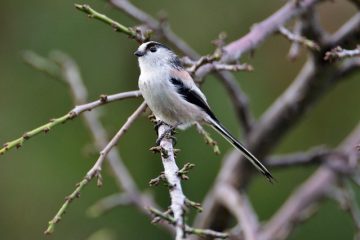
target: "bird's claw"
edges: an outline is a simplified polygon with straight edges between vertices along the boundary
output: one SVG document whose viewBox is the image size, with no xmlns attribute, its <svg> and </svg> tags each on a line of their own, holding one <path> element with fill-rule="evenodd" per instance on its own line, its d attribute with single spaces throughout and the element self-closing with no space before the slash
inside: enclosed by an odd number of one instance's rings
<svg viewBox="0 0 360 240">
<path fill-rule="evenodd" d="M 167 124 L 164 122 L 159 120 L 155 122 L 154 129 L 156 132 L 157 134 L 159 127 L 163 124 Z"/>
<path fill-rule="evenodd" d="M 173 143 L 175 146 L 176 142 L 176 136 L 175 138 L 172 134 L 176 133 L 175 132 L 175 128 L 177 127 L 171 127 L 169 128 L 165 131 L 157 138 L 156 143 L 157 146 L 160 146 L 160 142 L 166 137 L 173 140 Z M 159 125 L 158 124 L 155 125 L 158 125 L 157 127 L 157 128 L 162 124 L 164 123 L 162 121 Z"/>
</svg>

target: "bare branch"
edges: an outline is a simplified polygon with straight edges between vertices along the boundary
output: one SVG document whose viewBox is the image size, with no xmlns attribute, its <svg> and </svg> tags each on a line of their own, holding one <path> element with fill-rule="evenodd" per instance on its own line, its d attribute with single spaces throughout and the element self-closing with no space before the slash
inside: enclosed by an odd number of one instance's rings
<svg viewBox="0 0 360 240">
<path fill-rule="evenodd" d="M 358 57 L 354 58 L 352 58 L 343 60 L 339 68 L 339 75 L 346 77 L 352 74 L 358 70 L 360 69 L 360 58 Z"/>
<path fill-rule="evenodd" d="M 213 152 L 218 155 L 221 153 L 218 145 L 216 141 L 212 139 L 210 135 L 199 123 L 195 123 L 197 130 L 204 138 L 205 143 L 212 147 L 213 148 Z"/>
<path fill-rule="evenodd" d="M 333 184 L 335 184 L 337 179 L 337 173 L 334 168 L 330 168 L 323 166 L 318 169 L 298 190 L 294 192 L 280 209 L 265 226 L 260 239 L 284 239 L 296 223 L 299 215 L 321 200 L 326 197 Z M 360 156 L 355 147 L 360 141 L 360 124 L 341 145 L 338 150 L 347 154 L 347 160 L 351 160 Z M 329 155 L 329 162 L 340 161 L 342 165 L 351 165 L 348 167 L 353 168 L 355 163 L 349 161 L 345 161 L 340 155 Z"/>
<path fill-rule="evenodd" d="M 59 222 L 62 216 L 65 212 L 70 203 L 76 198 L 78 198 L 83 187 L 86 186 L 95 176 L 97 179 L 97 185 L 100 186 L 102 185 L 102 177 L 101 175 L 102 165 L 107 155 L 110 151 L 117 143 L 119 140 L 137 118 L 143 113 L 147 106 L 146 103 L 143 102 L 131 116 L 127 120 L 121 128 L 104 149 L 100 152 L 100 156 L 94 165 L 87 173 L 82 181 L 78 183 L 76 188 L 70 195 L 65 198 L 65 203 L 61 207 L 52 220 L 49 221 L 48 227 L 44 233 L 47 234 L 52 234 L 55 228 L 55 224 Z"/>
<path fill-rule="evenodd" d="M 251 65 L 244 63 L 246 64 L 226 64 L 214 63 L 214 70 L 219 71 L 231 71 L 235 72 L 240 71 L 253 71 L 254 69 Z"/>
<path fill-rule="evenodd" d="M 240 58 L 243 53 L 249 52 L 253 50 L 263 42 L 268 37 L 277 31 L 283 25 L 294 17 L 298 16 L 306 10 L 312 6 L 320 2 L 320 0 L 303 0 L 298 4 L 296 4 L 295 1 L 290 1 L 284 6 L 268 18 L 261 22 L 255 25 L 248 34 L 237 40 L 227 45 L 224 49 L 225 53 L 221 61 L 230 62 L 235 61 Z"/>
<path fill-rule="evenodd" d="M 188 46 L 188 44 L 176 35 L 167 24 L 163 24 L 159 21 L 149 15 L 132 4 L 127 0 L 109 0 L 110 3 L 130 16 L 135 19 L 147 25 L 156 32 L 160 33 L 165 39 L 172 43 L 175 47 L 186 55 L 193 59 L 197 59 L 201 56 Z"/>
<path fill-rule="evenodd" d="M 209 63 L 213 63 L 214 61 L 218 61 L 220 59 L 220 55 L 213 54 L 211 55 L 203 56 L 199 58 L 199 60 L 191 62 L 191 67 L 187 68 L 187 70 L 192 76 L 197 70 L 197 69 L 204 65 Z"/>
<path fill-rule="evenodd" d="M 171 131 L 171 127 L 165 124 L 161 124 L 158 129 L 158 136 L 164 136 L 159 144 L 162 149 L 161 154 L 162 161 L 164 168 L 164 175 L 169 185 L 169 189 L 171 200 L 171 205 L 170 207 L 174 217 L 174 223 L 176 231 L 176 240 L 181 240 L 186 238 L 184 217 L 185 213 L 185 200 L 186 198 L 182 190 L 181 183 L 181 178 L 179 174 L 178 175 L 179 169 L 176 163 L 173 148 L 173 143 L 171 137 L 165 135 Z"/>
<path fill-rule="evenodd" d="M 310 107 L 314 105 L 326 91 L 340 81 L 344 76 L 343 71 L 339 69 L 337 65 L 319 62 L 317 58 L 311 56 L 306 63 L 294 81 L 290 86 L 268 109 L 263 115 L 258 123 L 249 134 L 247 145 L 252 152 L 261 159 L 265 157 L 278 143 L 287 132 L 297 123 Z M 222 183 L 229 184 L 237 188 L 242 188 L 246 186 L 249 180 L 250 175 L 249 171 L 244 171 L 244 159 L 241 154 L 234 151 L 230 158 L 226 159 L 213 188 L 217 189 L 217 184 Z M 196 226 L 203 228 L 211 228 L 222 229 L 226 227 L 227 222 L 223 220 L 229 216 L 229 212 L 214 199 L 215 190 L 211 190 L 205 200 L 204 205 L 204 212 L 196 220 Z M 263 32 L 252 30 L 249 34 L 232 44 L 233 49 L 232 54 L 239 46 L 238 55 L 250 50 L 257 44 L 261 42 L 258 36 L 267 37 Z M 284 13 L 287 17 L 277 15 L 284 9 L 291 12 L 292 1 L 276 13 L 263 22 L 266 26 L 271 23 L 278 27 L 279 22 L 273 19 L 280 20 L 288 19 L 290 15 L 294 16 L 302 12 Z M 310 1 L 300 1 L 309 7 L 316 3 L 316 0 L 310 4 Z M 200 73 L 205 66 L 198 70 Z"/>
<path fill-rule="evenodd" d="M 359 43 L 360 37 L 360 13 L 357 13 L 349 20 L 326 41 L 329 49 L 333 48 L 337 46 L 341 46 L 345 48 L 350 47 L 355 47 L 350 45 L 355 45 Z"/>
<path fill-rule="evenodd" d="M 244 238 L 248 240 L 254 240 L 258 239 L 257 237 L 257 233 L 259 225 L 256 214 L 254 211 L 246 194 L 244 191 L 239 192 L 234 188 L 226 184 L 218 186 L 217 191 L 217 195 L 218 199 L 236 218 L 244 233 Z"/>
<path fill-rule="evenodd" d="M 88 5 L 84 4 L 75 4 L 75 8 L 89 15 L 88 16 L 88 17 L 93 18 L 105 23 L 106 24 L 110 25 L 115 31 L 123 33 L 127 35 L 131 38 L 135 39 L 138 43 L 142 43 L 147 41 L 148 40 L 150 36 L 150 32 L 143 32 L 142 33 L 140 29 L 135 29 L 128 27 L 125 26 L 113 20 L 105 15 L 98 12 L 93 9 Z"/>
<path fill-rule="evenodd" d="M 245 144 L 258 156 L 264 158 L 280 141 L 284 135 L 325 92 L 342 78 L 346 76 L 359 66 L 359 61 L 349 60 L 344 61 L 339 64 L 332 64 L 322 61 L 324 52 L 332 48 L 332 44 L 340 42 L 350 44 L 358 39 L 360 29 L 354 24 L 360 20 L 356 16 L 332 37 L 323 41 L 318 38 L 311 38 L 312 31 L 317 31 L 311 26 L 303 32 L 307 38 L 315 39 L 321 47 L 319 54 L 313 53 L 294 82 L 285 92 L 267 111 L 254 128 L 250 113 L 247 108 L 239 105 L 246 103 L 243 97 L 236 97 L 235 94 L 242 94 L 241 89 L 236 93 L 238 87 L 232 76 L 227 72 L 217 72 L 221 77 L 227 89 L 236 85 L 234 89 L 229 91 L 235 104 L 239 104 L 238 115 L 243 120 L 248 137 Z M 330 188 L 343 173 L 353 176 L 358 154 L 354 154 L 354 148 L 341 147 L 341 154 L 333 154 L 318 152 L 311 152 L 292 155 L 285 158 L 270 159 L 268 163 L 280 166 L 286 166 L 290 164 L 315 162 L 326 158 L 326 163 L 297 191 L 289 199 L 265 227 L 261 234 L 261 239 L 285 238 L 297 224 L 316 209 L 317 203 L 325 197 Z M 237 152 L 233 152 L 230 157 L 226 160 L 214 187 L 206 199 L 205 214 L 206 222 L 201 220 L 199 225 L 222 230 L 227 224 L 227 218 L 229 210 L 244 226 L 242 230 L 248 239 L 257 239 L 259 233 L 256 216 L 243 192 L 251 174 L 247 170 L 244 175 L 246 168 L 242 156 Z M 245 52 L 252 51 L 263 41 L 278 29 L 291 40 L 316 48 L 313 44 L 281 27 L 293 17 L 302 14 L 307 11 L 313 13 L 312 7 L 322 0 L 302 0 L 300 1 L 290 1 L 281 9 L 266 20 L 255 26 L 250 33 L 225 47 L 226 51 L 218 63 L 216 59 L 207 62 L 200 58 L 194 65 L 192 70 L 197 77 L 203 77 L 212 71 L 227 70 L 235 70 L 240 68 L 240 64 L 230 65 L 239 59 Z M 162 218 L 175 224 L 177 239 L 184 239 L 189 227 L 185 225 L 184 217 L 186 200 L 181 188 L 180 181 L 184 174 L 179 171 L 175 161 L 173 146 L 170 138 L 164 138 L 161 142 L 162 159 L 165 170 L 164 174 L 170 187 L 170 193 L 172 202 L 171 207 L 174 217 L 170 213 L 162 214 Z M 166 31 L 170 29 L 168 25 L 154 19 L 135 7 L 126 0 L 109 0 L 119 4 L 133 17 L 146 21 L 172 42 L 181 46 L 181 39 L 171 32 L 167 36 Z M 143 33 L 136 31 L 132 33 L 133 29 L 120 25 L 114 26 L 114 21 L 84 5 L 77 5 L 77 8 L 102 21 L 111 25 L 117 30 L 135 38 L 134 34 L 140 34 L 137 39 L 140 43 L 145 40 Z M 100 172 L 103 160 L 100 161 L 101 154 L 90 175 L 87 175 L 74 192 L 67 198 L 65 203 L 59 212 L 64 211 L 69 203 L 79 194 L 81 189 L 94 177 L 98 177 L 98 183 L 102 184 Z M 347 143 L 358 145 L 360 133 L 356 130 L 355 143 L 351 140 Z M 50 224 L 54 225 L 61 217 L 62 213 L 56 215 Z M 49 66 L 48 74 L 59 74 Z M 182 45 L 184 51 L 192 51 L 189 47 Z M 250 222 L 244 224 L 244 219 L 250 216 Z M 238 209 L 235 205 L 243 205 L 245 200 L 245 207 Z M 232 197 L 224 199 L 225 192 Z M 163 125 L 163 133 L 168 126 Z M 311 25 L 311 20 L 305 24 Z M 240 193 L 235 192 L 239 187 Z M 325 36 L 321 33 L 320 38 Z M 301 201 L 295 197 L 302 198 Z"/>
<path fill-rule="evenodd" d="M 294 42 L 301 44 L 310 49 L 313 50 L 319 51 L 320 49 L 319 45 L 313 41 L 306 38 L 300 35 L 297 35 L 291 32 L 286 28 L 283 26 L 282 25 L 279 29 L 279 32 L 289 40 L 289 41 Z"/>
<path fill-rule="evenodd" d="M 274 156 L 267 158 L 264 162 L 265 165 L 271 167 L 271 168 L 278 167 L 293 167 L 301 165 L 302 166 L 312 164 L 318 164 L 324 161 L 333 151 L 326 149 L 323 147 L 316 147 L 307 152 L 302 152 L 294 153 L 286 155 Z"/>
<path fill-rule="evenodd" d="M 352 188 L 348 180 L 344 179 L 340 179 L 339 183 L 338 185 L 333 187 L 328 193 L 329 197 L 330 197 L 337 201 L 342 209 L 347 212 L 348 212 L 352 218 L 357 232 L 356 236 L 360 234 L 360 212 L 359 207 L 357 203 L 356 197 Z"/>
<path fill-rule="evenodd" d="M 228 234 L 207 229 L 201 229 L 189 227 L 188 225 L 185 225 L 185 229 L 186 233 L 190 234 L 194 234 L 198 236 L 203 237 L 218 239 L 226 239 L 228 238 Z M 159 211 L 154 208 L 150 208 L 149 211 L 157 217 L 166 221 L 173 225 L 176 225 L 177 222 L 176 221 L 173 217 L 166 213 L 163 213 Z"/>
<path fill-rule="evenodd" d="M 82 80 L 79 68 L 75 62 L 70 57 L 63 53 L 58 51 L 50 53 L 50 60 L 41 57 L 34 53 L 29 52 L 27 60 L 33 63 L 34 58 L 38 64 L 30 64 L 35 68 L 45 72 L 50 76 L 67 84 L 72 94 L 74 104 L 84 104 L 87 100 L 87 90 Z M 144 207 L 149 206 L 153 206 L 158 208 L 156 204 L 149 195 L 140 193 L 136 184 L 123 162 L 117 149 L 113 148 L 108 154 L 107 157 L 110 167 L 114 174 L 115 179 L 120 189 L 125 191 L 122 195 L 122 204 L 132 204 L 136 206 L 138 210 L 149 216 L 149 214 Z M 108 141 L 108 137 L 106 131 L 100 122 L 98 113 L 95 109 L 86 114 L 83 115 L 84 122 L 93 136 L 96 147 L 99 151 L 107 145 Z M 173 232 L 173 228 L 168 225 L 161 224 L 162 227 L 171 232 Z M 47 71 L 48 66 L 50 66 L 57 71 L 51 72 Z M 96 208 L 91 208 L 90 211 L 94 216 Z M 110 199 L 104 199 L 104 204 L 110 202 Z M 98 209 L 97 214 L 101 214 L 101 209 Z M 109 205 L 107 209 L 110 209 Z M 117 202 L 120 203 L 119 199 Z"/>
<path fill-rule="evenodd" d="M 297 42 L 292 42 L 291 46 L 288 53 L 288 58 L 292 61 L 296 60 L 298 58 L 300 50 L 300 44 Z M 295 23 L 293 30 L 293 32 L 295 35 L 302 36 L 303 22 L 301 18 L 298 18 Z"/>
<path fill-rule="evenodd" d="M 293 18 L 300 15 L 305 11 L 321 1 L 322 0 L 303 0 L 299 3 L 296 3 L 296 1 L 290 1 L 284 6 L 265 20 L 259 23 L 254 25 L 249 33 L 239 39 L 232 42 L 224 47 L 224 53 L 221 58 L 220 62 L 224 63 L 228 63 L 235 62 L 245 53 L 250 52 L 254 50 L 264 41 L 270 36 L 274 33 L 278 31 L 279 27 L 283 26 L 287 22 Z M 208 64 L 198 69 L 195 75 L 200 78 L 205 75 L 212 71 L 214 65 Z"/>
<path fill-rule="evenodd" d="M 141 93 L 138 91 L 128 91 L 130 92 L 125 92 L 107 96 L 103 95 L 99 100 L 85 104 L 77 106 L 74 108 L 67 114 L 58 118 L 51 119 L 48 123 L 34 129 L 26 132 L 19 138 L 6 143 L 2 146 L 4 147 L 0 149 L 0 155 L 1 155 L 13 148 L 18 148 L 22 146 L 24 142 L 32 137 L 41 133 L 47 133 L 54 127 L 75 118 L 80 114 L 86 111 L 89 111 L 101 105 L 112 102 L 129 98 L 133 98 L 141 96 Z"/>
<path fill-rule="evenodd" d="M 46 133 L 50 131 L 54 127 L 69 120 L 73 119 L 83 112 L 91 110 L 99 106 L 112 102 L 129 98 L 133 98 L 141 96 L 141 92 L 137 90 L 110 95 L 102 95 L 99 100 L 84 104 L 76 106 L 65 115 L 58 118 L 51 119 L 48 123 L 29 131 L 23 134 L 23 136 L 19 138 L 6 143 L 2 146 L 4 147 L 0 149 L 0 155 L 15 147 L 20 148 L 25 141 L 36 135 L 43 132 Z M 27 52 L 24 57 L 25 62 L 37 69 L 55 78 L 62 77 L 57 75 L 62 73 L 55 69 L 55 65 L 50 64 L 43 58 L 35 54 L 36 53 Z"/>
<path fill-rule="evenodd" d="M 255 120 L 251 112 L 249 105 L 247 96 L 242 90 L 239 86 L 236 79 L 232 73 L 226 72 L 219 72 L 215 75 L 219 75 L 219 79 L 224 86 L 235 108 L 235 112 L 239 120 L 242 125 L 244 131 L 244 135 L 247 135 L 255 124 Z"/>
<path fill-rule="evenodd" d="M 128 92 L 119 93 L 111 95 L 102 95 L 99 100 L 84 104 L 76 106 L 66 114 L 60 117 L 51 119 L 48 123 L 34 129 L 26 132 L 19 138 L 11 141 L 4 144 L 3 148 L 0 148 L 0 155 L 1 155 L 13 148 L 20 148 L 24 143 L 24 142 L 32 137 L 44 132 L 44 133 L 48 133 L 52 128 L 76 117 L 80 114 L 86 111 L 89 111 L 99 106 L 112 102 L 129 98 L 141 97 L 140 91 L 130 91 Z M 55 76 L 61 73 L 55 69 L 56 74 L 53 67 L 48 68 L 49 64 L 45 65 L 39 65 L 39 60 L 45 60 L 39 56 L 38 56 L 33 53 L 30 56 L 29 52 L 26 56 L 25 61 L 31 65 L 48 74 Z"/>
<path fill-rule="evenodd" d="M 118 142 L 122 136 L 126 133 L 135 120 L 144 112 L 147 106 L 145 102 L 143 102 L 136 110 L 132 115 L 130 115 L 126 122 L 124 124 L 116 134 L 106 146 L 100 153 L 100 155 L 94 166 L 90 170 L 87 174 L 87 178 L 91 178 L 94 176 L 99 175 L 102 169 L 102 165 L 107 155 L 111 150 Z"/>
<path fill-rule="evenodd" d="M 359 45 L 356 49 L 350 50 L 344 49 L 339 46 L 325 53 L 324 60 L 331 61 L 347 58 L 356 57 L 356 56 L 360 56 L 360 47 Z"/>
</svg>

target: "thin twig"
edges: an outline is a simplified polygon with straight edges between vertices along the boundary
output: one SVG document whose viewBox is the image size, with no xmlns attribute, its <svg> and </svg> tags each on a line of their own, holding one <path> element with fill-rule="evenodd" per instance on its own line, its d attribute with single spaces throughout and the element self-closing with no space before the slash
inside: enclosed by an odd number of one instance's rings
<svg viewBox="0 0 360 240">
<path fill-rule="evenodd" d="M 298 16 L 304 12 L 309 8 L 314 5 L 322 1 L 323 0 L 302 0 L 300 5 L 297 5 L 294 1 L 290 1 L 276 12 L 269 17 L 263 21 L 255 25 L 248 34 L 230 43 L 224 47 L 224 53 L 220 61 L 223 63 L 231 63 L 237 61 L 245 53 L 250 52 L 254 50 L 266 39 L 271 35 L 277 31 L 282 26 L 294 17 Z M 213 70 L 213 65 L 207 64 L 199 68 L 195 75 L 201 77 L 206 75 Z"/>
<path fill-rule="evenodd" d="M 193 50 L 189 45 L 175 34 L 169 26 L 168 24 L 165 24 L 159 21 L 140 9 L 135 6 L 127 0 L 109 0 L 110 3 L 130 16 L 135 19 L 145 24 L 164 38 L 168 41 L 172 43 L 175 47 L 186 55 L 193 59 L 197 59 L 201 56 Z"/>
<path fill-rule="evenodd" d="M 354 57 L 359 56 L 360 56 L 360 47 L 359 45 L 356 49 L 350 50 L 344 49 L 339 46 L 325 53 L 324 60 L 328 61 L 332 61 L 341 59 Z"/>
<path fill-rule="evenodd" d="M 319 51 L 320 49 L 319 45 L 313 41 L 306 38 L 302 36 L 298 35 L 296 35 L 283 26 L 281 26 L 278 31 L 290 41 L 292 42 L 296 42 L 303 45 L 309 49 Z"/>
<path fill-rule="evenodd" d="M 198 236 L 203 237 L 217 239 L 226 239 L 228 238 L 228 234 L 207 229 L 201 229 L 189 227 L 188 225 L 185 225 L 185 229 L 186 233 L 190 234 L 194 234 Z M 157 217 L 166 221 L 173 225 L 176 225 L 176 221 L 173 217 L 166 213 L 164 213 L 154 208 L 149 208 L 149 211 Z"/>
<path fill-rule="evenodd" d="M 252 66 L 249 64 L 228 64 L 214 63 L 214 70 L 219 71 L 233 71 L 231 72 L 245 71 L 250 72 L 254 70 L 253 66 Z"/>
<path fill-rule="evenodd" d="M 110 25 L 115 31 L 124 33 L 125 34 L 134 39 L 138 42 L 140 43 L 144 42 L 148 40 L 150 36 L 149 32 L 142 33 L 139 29 L 134 29 L 130 27 L 127 27 L 110 18 L 105 15 L 98 12 L 93 9 L 88 5 L 84 4 L 75 4 L 75 8 L 89 15 L 88 16 L 88 17 L 93 18 L 99 20 L 104 23 Z"/>
<path fill-rule="evenodd" d="M 187 70 L 192 76 L 197 70 L 197 69 L 206 64 L 215 62 L 216 61 L 220 60 L 220 57 L 222 57 L 218 54 L 214 54 L 205 56 L 200 57 L 197 61 L 192 62 L 191 67 L 190 66 Z"/>
<path fill-rule="evenodd" d="M 217 142 L 214 140 L 212 138 L 208 132 L 198 123 L 195 124 L 195 125 L 198 132 L 200 134 L 203 136 L 205 143 L 213 148 L 213 152 L 217 155 L 219 155 L 221 153 Z"/>
<path fill-rule="evenodd" d="M 290 60 L 293 61 L 297 59 L 299 55 L 300 51 L 300 44 L 298 43 L 299 42 L 293 41 L 289 50 L 288 55 L 287 55 Z M 293 30 L 293 32 L 295 35 L 302 36 L 303 22 L 301 18 L 298 18 L 295 23 Z"/>
<path fill-rule="evenodd" d="M 145 102 L 143 102 L 131 116 L 127 120 L 117 133 L 108 144 L 100 153 L 100 155 L 98 159 L 91 169 L 87 173 L 82 181 L 78 183 L 76 188 L 70 195 L 65 198 L 65 203 L 61 207 L 52 220 L 50 220 L 47 228 L 44 233 L 47 234 L 52 234 L 55 228 L 55 224 L 59 222 L 61 218 L 68 206 L 74 199 L 79 197 L 82 189 L 85 186 L 95 177 L 97 178 L 97 185 L 100 186 L 102 185 L 102 177 L 101 175 L 102 165 L 107 155 L 110 151 L 117 143 L 119 140 L 137 118 L 143 113 L 147 106 Z"/>
<path fill-rule="evenodd" d="M 19 138 L 8 142 L 3 145 L 3 148 L 0 149 L 0 156 L 6 152 L 15 147 L 18 148 L 22 146 L 26 140 L 30 139 L 30 138 L 43 132 L 47 133 L 54 127 L 58 125 L 66 122 L 69 120 L 73 119 L 83 112 L 91 110 L 101 105 L 112 102 L 129 98 L 133 98 L 141 96 L 140 91 L 128 91 L 130 92 L 125 92 L 111 95 L 107 96 L 106 95 L 102 95 L 99 100 L 82 105 L 76 106 L 67 114 L 58 118 L 51 119 L 48 123 L 34 129 L 26 132 Z"/>
</svg>

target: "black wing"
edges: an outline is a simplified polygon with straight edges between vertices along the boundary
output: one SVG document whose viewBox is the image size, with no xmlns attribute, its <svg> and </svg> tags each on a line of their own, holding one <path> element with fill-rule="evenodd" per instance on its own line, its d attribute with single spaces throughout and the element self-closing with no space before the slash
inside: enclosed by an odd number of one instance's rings
<svg viewBox="0 0 360 240">
<path fill-rule="evenodd" d="M 204 99 L 195 91 L 183 84 L 183 82 L 178 79 L 174 78 L 171 78 L 170 80 L 172 84 L 176 87 L 178 93 L 183 96 L 184 99 L 189 102 L 197 106 L 207 113 L 211 118 L 217 122 L 219 122 Z"/>
</svg>

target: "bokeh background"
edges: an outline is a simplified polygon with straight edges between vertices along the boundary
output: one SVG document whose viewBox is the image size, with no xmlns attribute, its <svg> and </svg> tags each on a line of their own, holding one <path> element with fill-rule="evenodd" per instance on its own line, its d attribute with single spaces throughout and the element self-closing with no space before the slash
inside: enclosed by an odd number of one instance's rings
<svg viewBox="0 0 360 240">
<path fill-rule="evenodd" d="M 72 0 L 53 1 L 39 0 L 26 1 L 18 0 L 0 0 L 0 142 L 4 143 L 21 135 L 26 131 L 45 123 L 49 118 L 61 116 L 73 107 L 65 86 L 32 69 L 23 63 L 21 53 L 28 48 L 44 56 L 54 49 L 59 49 L 71 55 L 78 63 L 92 100 L 104 93 L 108 94 L 136 89 L 139 71 L 133 53 L 138 45 L 121 34 L 113 32 L 109 27 L 87 17 L 74 9 Z M 104 170 L 104 186 L 99 190 L 93 182 L 83 190 L 81 198 L 73 203 L 52 236 L 44 237 L 43 232 L 50 220 L 63 202 L 64 197 L 74 189 L 74 184 L 81 179 L 97 158 L 90 137 L 80 118 L 53 129 L 49 134 L 37 136 L 29 141 L 19 150 L 14 150 L 0 157 L 0 239 L 90 239 L 94 240 L 131 239 L 170 239 L 169 235 L 150 223 L 149 219 L 132 207 L 120 207 L 98 218 L 89 218 L 85 212 L 90 206 L 103 197 L 118 191 L 108 168 Z M 286 2 L 277 0 L 227 1 L 208 0 L 189 1 L 132 1 L 155 17 L 160 11 L 167 12 L 172 28 L 200 53 L 205 54 L 214 51 L 210 41 L 223 31 L 228 33 L 229 41 L 244 35 L 252 25 L 268 16 Z M 359 120 L 360 82 L 358 73 L 340 84 L 322 99 L 284 139 L 275 152 L 282 153 L 305 150 L 316 145 L 336 146 L 349 133 Z M 272 36 L 260 47 L 253 58 L 244 58 L 257 69 L 251 73 L 236 73 L 238 81 L 248 95 L 253 113 L 258 118 L 276 98 L 293 80 L 305 59 L 305 53 L 295 62 L 290 62 L 285 58 L 290 44 L 280 36 Z M 159 158 L 148 151 L 156 137 L 151 123 L 144 117 L 137 121 L 118 145 L 126 165 L 141 188 L 154 194 L 158 202 L 164 207 L 170 203 L 166 187 L 148 188 L 148 180 L 159 174 L 162 168 Z M 190 180 L 184 183 L 185 194 L 194 201 L 201 201 L 214 180 L 221 163 L 221 157 L 213 155 L 211 150 L 193 128 L 178 135 L 178 146 L 182 151 L 178 159 L 180 165 L 190 160 L 198 166 L 190 173 Z M 271 216 L 293 190 L 314 171 L 313 167 L 302 167 L 274 172 L 280 182 L 274 186 L 267 184 L 263 178 L 256 176 L 250 188 L 250 197 L 261 220 L 265 220 Z M 326 201 L 315 216 L 295 230 L 289 239 L 352 239 L 353 227 L 350 217 L 338 208 L 337 204 Z M 209 77 L 203 87 L 212 108 L 233 132 L 238 132 L 239 128 L 225 91 L 215 78 Z M 322 25 L 332 33 L 356 11 L 347 1 L 332 1 L 320 7 Z M 102 107 L 102 120 L 111 136 L 122 125 L 126 118 L 137 106 L 141 99 L 113 103 Z M 104 1 L 90 0 L 83 2 L 129 26 L 137 24 L 124 14 L 111 7 Z M 220 145 L 222 152 L 226 153 L 231 147 L 214 134 Z"/>
</svg>

